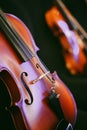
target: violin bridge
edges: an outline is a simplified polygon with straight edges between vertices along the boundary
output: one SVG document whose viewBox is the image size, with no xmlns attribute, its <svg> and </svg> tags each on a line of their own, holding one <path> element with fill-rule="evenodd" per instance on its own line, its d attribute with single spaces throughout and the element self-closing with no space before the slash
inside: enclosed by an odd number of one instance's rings
<svg viewBox="0 0 87 130">
<path fill-rule="evenodd" d="M 33 80 L 30 82 L 28 83 L 33 84 L 34 84 L 43 78 L 49 73 L 51 72 L 49 71 L 47 71 L 47 72 L 41 75 L 37 78 Z"/>
</svg>

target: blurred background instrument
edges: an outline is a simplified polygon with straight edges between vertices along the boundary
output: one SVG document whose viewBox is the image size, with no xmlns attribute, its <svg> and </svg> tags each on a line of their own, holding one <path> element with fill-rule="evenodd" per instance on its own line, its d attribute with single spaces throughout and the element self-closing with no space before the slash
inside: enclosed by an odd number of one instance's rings
<svg viewBox="0 0 87 130">
<path fill-rule="evenodd" d="M 53 7 L 52 7 L 46 12 L 45 17 L 47 23 L 49 27 L 52 31 L 55 37 L 57 37 L 59 39 L 63 49 L 63 54 L 66 66 L 70 72 L 71 74 L 76 75 L 74 74 L 84 73 L 85 69 L 85 68 L 87 65 L 87 56 L 86 58 L 87 52 L 87 34 L 85 30 L 83 28 L 75 18 L 70 12 L 63 2 L 61 1 L 63 0 L 55 0 Z"/>
</svg>

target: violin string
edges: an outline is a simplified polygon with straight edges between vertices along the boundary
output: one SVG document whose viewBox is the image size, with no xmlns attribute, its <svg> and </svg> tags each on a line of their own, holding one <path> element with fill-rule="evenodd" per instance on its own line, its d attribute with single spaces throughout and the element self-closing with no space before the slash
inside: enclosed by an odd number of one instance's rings
<svg viewBox="0 0 87 130">
<path fill-rule="evenodd" d="M 4 14 L 4 13 L 1 9 L 0 11 L 0 19 L 2 20 L 0 20 L 2 23 L 0 25 L 1 25 L 0 28 L 4 27 L 3 30 L 5 33 L 5 35 L 6 33 L 9 38 L 10 38 L 11 42 L 15 45 L 14 46 L 20 54 L 20 56 L 21 54 L 24 60 L 32 59 L 30 58 L 35 57 L 35 53 L 34 55 L 31 50 L 27 47 L 26 42 L 25 44 L 23 40 L 13 27 L 10 22 L 9 22 Z M 43 64 L 41 59 L 39 57 L 40 62 L 41 61 L 42 65 L 41 64 L 38 64 L 38 66 L 44 74 L 48 72 L 49 72 L 49 71 L 45 64 L 44 65 Z M 51 75 L 50 73 L 50 75 L 48 74 L 45 76 L 53 83 L 54 80 L 53 79 Z M 35 66 L 37 65 L 36 63 Z M 43 68 L 42 66 L 43 65 Z"/>
<path fill-rule="evenodd" d="M 34 55 L 31 51 L 27 46 L 23 40 L 20 36 L 16 31 L 9 21 L 7 19 L 2 11 L 0 9 L 0 17 L 1 21 L 0 28 L 2 28 L 4 32 L 10 40 L 13 45 L 17 50 L 20 54 L 20 56 L 22 56 L 24 60 L 28 60 L 32 58 Z"/>
<path fill-rule="evenodd" d="M 52 84 L 54 83 L 54 78 L 52 77 L 52 74 L 50 73 L 50 70 L 47 68 L 47 66 L 44 64 L 43 61 L 40 59 L 40 57 L 39 58 L 38 57 L 36 57 L 37 58 L 37 62 L 36 63 L 31 60 L 31 62 L 33 64 L 33 66 L 37 67 L 39 69 L 42 71 L 43 74 L 41 75 L 46 74 L 46 76 L 45 77 L 47 77 L 51 81 Z M 46 73 L 47 73 L 47 74 Z"/>
</svg>

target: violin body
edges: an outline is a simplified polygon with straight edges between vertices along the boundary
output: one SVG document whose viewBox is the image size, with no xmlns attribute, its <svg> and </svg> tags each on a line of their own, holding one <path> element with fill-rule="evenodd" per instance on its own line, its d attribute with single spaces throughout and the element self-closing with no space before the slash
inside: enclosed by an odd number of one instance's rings
<svg viewBox="0 0 87 130">
<path fill-rule="evenodd" d="M 6 18 L 11 24 L 11 26 L 15 28 L 16 31 L 21 37 L 25 42 L 25 43 L 31 50 L 35 55 L 30 59 L 26 61 L 22 61 L 22 60 L 13 46 L 8 39 L 1 30 L 0 35 L 0 83 L 2 83 L 5 88 L 6 89 L 9 96 L 9 100 L 8 102 L 6 96 L 3 92 L 3 97 L 5 100 L 4 109 L 11 115 L 14 126 L 16 130 L 52 130 L 56 129 L 56 127 L 60 120 L 59 118 L 51 108 L 49 105 L 49 100 L 50 93 L 54 91 L 55 94 L 55 92 L 60 95 L 57 100 L 59 102 L 64 115 L 64 117 L 67 121 L 73 125 L 75 124 L 77 112 L 76 104 L 73 96 L 70 91 L 67 87 L 60 79 L 56 73 L 50 74 L 49 75 L 44 72 L 42 68 L 44 68 L 36 52 L 37 52 L 38 48 L 35 44 L 32 36 L 29 30 L 28 29 L 21 20 L 14 16 L 10 14 L 5 14 Z M 54 88 L 52 83 L 50 79 L 49 81 L 49 76 L 50 77 L 54 78 L 55 84 L 54 82 L 55 88 Z M 45 71 L 47 71 L 46 68 Z M 53 91 L 52 91 L 52 87 L 53 89 Z M 42 76 L 43 78 L 40 77 Z"/>
<path fill-rule="evenodd" d="M 52 31 L 55 37 L 57 37 L 59 39 L 63 49 L 63 54 L 65 62 L 65 64 L 71 74 L 85 73 L 84 72 L 84 70 L 87 62 L 86 57 L 83 50 L 83 41 L 75 30 L 72 30 L 70 26 L 67 24 L 67 20 L 66 20 L 61 12 L 55 4 L 51 9 L 46 12 L 45 17 L 47 24 Z"/>
</svg>

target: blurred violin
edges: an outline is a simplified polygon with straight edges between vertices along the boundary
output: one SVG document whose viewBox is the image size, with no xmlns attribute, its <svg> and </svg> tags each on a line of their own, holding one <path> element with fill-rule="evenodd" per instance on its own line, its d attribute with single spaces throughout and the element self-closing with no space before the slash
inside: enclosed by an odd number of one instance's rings
<svg viewBox="0 0 87 130">
<path fill-rule="evenodd" d="M 45 17 L 46 21 L 48 25 L 52 31 L 55 37 L 57 37 L 59 39 L 63 49 L 63 54 L 66 66 L 72 75 L 73 74 L 84 73 L 85 67 L 87 63 L 87 56 L 86 58 L 87 50 L 87 33 L 85 31 L 77 21 L 72 15 L 66 7 L 62 1 L 63 0 L 56 0 L 54 5 L 51 9 L 46 12 Z"/>
<path fill-rule="evenodd" d="M 7 13 L 4 13 L 0 8 L 0 62 L 0 82 L 1 86 L 0 87 L 2 95 L 2 97 L 0 93 L 0 107 L 6 111 L 10 114 L 14 125 L 14 129 L 19 130 L 58 130 L 62 125 L 62 129 L 64 126 L 64 130 L 68 127 L 73 127 L 76 121 L 77 113 L 76 103 L 72 94 L 68 88 L 61 80 L 55 71 L 52 75 L 50 72 L 42 63 L 36 52 L 37 52 L 38 48 L 36 45 L 30 32 L 23 22 L 15 16 Z M 66 126 L 63 125 L 66 124 Z"/>
</svg>

